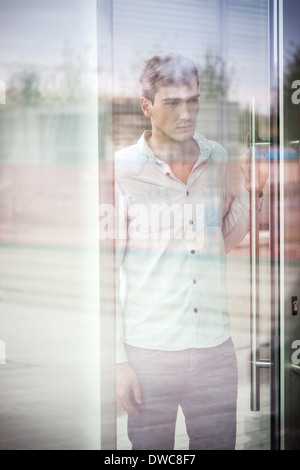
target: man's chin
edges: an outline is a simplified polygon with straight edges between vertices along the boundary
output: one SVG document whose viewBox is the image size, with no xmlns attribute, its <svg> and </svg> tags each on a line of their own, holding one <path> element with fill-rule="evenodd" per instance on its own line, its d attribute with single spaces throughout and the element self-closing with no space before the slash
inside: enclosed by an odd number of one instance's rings
<svg viewBox="0 0 300 470">
<path fill-rule="evenodd" d="M 194 131 L 190 131 L 189 133 L 185 133 L 173 135 L 172 138 L 173 141 L 179 143 L 184 143 L 188 142 L 192 140 L 194 136 Z"/>
</svg>

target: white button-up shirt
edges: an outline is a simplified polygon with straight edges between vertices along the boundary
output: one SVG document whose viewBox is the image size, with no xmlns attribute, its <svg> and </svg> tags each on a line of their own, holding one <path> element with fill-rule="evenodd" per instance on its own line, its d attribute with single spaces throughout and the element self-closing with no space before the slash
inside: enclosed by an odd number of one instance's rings
<svg viewBox="0 0 300 470">
<path fill-rule="evenodd" d="M 194 139 L 199 147 L 199 156 L 185 184 L 174 176 L 168 164 L 155 157 L 148 145 L 144 133 L 137 144 L 116 153 L 115 167 L 117 228 L 116 247 L 117 285 L 117 362 L 127 361 L 124 343 L 143 348 L 170 350 L 211 347 L 223 343 L 230 335 L 230 325 L 227 304 L 225 254 L 244 238 L 249 229 L 250 221 L 250 200 L 248 191 L 244 187 L 235 199 L 228 183 L 227 153 L 220 145 L 196 133 Z"/>
</svg>

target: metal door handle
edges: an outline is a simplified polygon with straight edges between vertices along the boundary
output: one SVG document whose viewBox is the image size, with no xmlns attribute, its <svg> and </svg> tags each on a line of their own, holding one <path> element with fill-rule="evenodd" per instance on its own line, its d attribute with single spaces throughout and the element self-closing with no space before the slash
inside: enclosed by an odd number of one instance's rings
<svg viewBox="0 0 300 470">
<path fill-rule="evenodd" d="M 258 292 L 259 286 L 259 232 L 258 209 L 259 208 L 258 191 L 256 188 L 256 156 L 255 149 L 256 143 L 255 108 L 255 100 L 252 96 L 250 104 L 250 121 L 251 169 L 250 213 L 250 279 L 251 297 L 250 301 L 251 305 L 251 326 L 250 328 L 251 342 L 250 365 L 251 369 L 250 373 L 251 377 L 251 396 L 250 401 L 251 411 L 260 411 L 260 368 L 270 367 L 271 361 L 260 359 L 260 346 L 259 323 L 259 296 Z"/>
<path fill-rule="evenodd" d="M 296 373 L 300 375 L 300 365 L 292 364 L 292 366 L 291 366 L 293 371 Z"/>
</svg>

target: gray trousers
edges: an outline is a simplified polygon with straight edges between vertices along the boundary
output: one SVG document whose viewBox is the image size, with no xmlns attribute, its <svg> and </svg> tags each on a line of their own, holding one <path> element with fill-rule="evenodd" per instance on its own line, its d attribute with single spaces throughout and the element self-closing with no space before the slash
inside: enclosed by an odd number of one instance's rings
<svg viewBox="0 0 300 470">
<path fill-rule="evenodd" d="M 138 348 L 126 345 L 130 364 L 138 376 L 142 391 L 142 404 L 138 406 L 140 415 L 128 415 L 128 434 L 133 450 L 167 450 L 174 449 L 175 431 L 178 409 L 180 405 L 184 414 L 190 450 L 234 450 L 236 437 L 236 417 L 237 385 L 238 381 L 236 355 L 231 339 L 216 347 L 200 349 L 189 349 L 181 351 L 161 351 Z"/>
</svg>

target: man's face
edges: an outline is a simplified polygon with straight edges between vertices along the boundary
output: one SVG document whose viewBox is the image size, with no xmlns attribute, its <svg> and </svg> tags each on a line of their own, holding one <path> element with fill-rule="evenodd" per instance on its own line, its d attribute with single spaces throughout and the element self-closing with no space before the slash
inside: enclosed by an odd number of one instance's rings
<svg viewBox="0 0 300 470">
<path fill-rule="evenodd" d="M 199 96 L 197 80 L 193 79 L 190 84 L 178 87 L 177 86 L 161 87 L 155 95 L 154 102 L 149 104 L 149 117 L 151 118 L 153 134 L 158 137 L 163 141 L 171 141 L 181 143 L 185 142 L 193 138 L 196 127 L 199 108 Z"/>
</svg>

